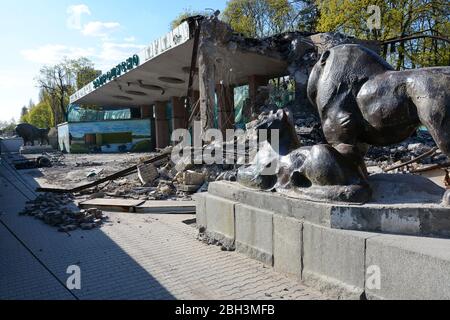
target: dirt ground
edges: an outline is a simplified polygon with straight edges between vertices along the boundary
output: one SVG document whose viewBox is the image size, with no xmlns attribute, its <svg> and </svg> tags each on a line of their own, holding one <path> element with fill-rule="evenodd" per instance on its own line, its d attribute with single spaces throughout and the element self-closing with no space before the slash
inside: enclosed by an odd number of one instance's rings
<svg viewBox="0 0 450 320">
<path fill-rule="evenodd" d="M 138 163 L 140 158 L 151 156 L 151 153 L 141 153 L 137 154 L 82 154 L 78 155 L 72 154 L 67 154 L 61 157 L 60 161 L 56 163 L 51 167 L 38 169 L 33 172 L 28 172 L 38 181 L 41 186 L 50 187 L 48 186 L 67 188 L 71 188 L 91 182 L 132 166 Z M 136 173 L 125 178 L 133 181 L 138 179 Z"/>
</svg>

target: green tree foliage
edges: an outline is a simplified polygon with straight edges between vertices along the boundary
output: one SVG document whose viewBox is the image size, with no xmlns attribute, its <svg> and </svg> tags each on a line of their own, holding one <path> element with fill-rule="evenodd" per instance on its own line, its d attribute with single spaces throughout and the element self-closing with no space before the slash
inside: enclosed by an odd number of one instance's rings
<svg viewBox="0 0 450 320">
<path fill-rule="evenodd" d="M 75 74 L 76 80 L 76 89 L 78 90 L 82 88 L 94 80 L 102 74 L 101 70 L 96 70 L 93 63 L 89 59 L 85 58 L 81 58 L 77 60 L 70 60 L 71 65 L 70 67 Z"/>
<path fill-rule="evenodd" d="M 285 31 L 291 29 L 293 25 L 293 19 L 295 12 L 294 8 L 289 0 L 230 0 L 227 5 L 223 14 L 224 20 L 229 23 L 234 30 L 243 34 L 249 37 L 261 38 Z"/>
<path fill-rule="evenodd" d="M 319 17 L 317 23 L 317 30 L 321 32 L 337 31 L 363 39 L 378 40 L 385 44 L 383 52 L 384 56 L 398 69 L 443 65 L 450 64 L 448 36 L 450 27 L 450 10 L 447 1 L 439 0 L 317 0 L 316 4 L 319 11 Z M 370 28 L 371 18 L 375 12 L 367 9 L 372 5 L 379 6 L 381 15 L 380 28 Z"/>
<path fill-rule="evenodd" d="M 28 117 L 29 109 L 25 106 L 23 106 L 21 112 L 20 122 L 23 123 L 28 123 Z"/>
<path fill-rule="evenodd" d="M 316 32 L 318 16 L 319 16 L 319 10 L 315 0 L 295 0 L 291 2 L 294 12 L 290 15 L 293 17 L 291 23 L 294 30 L 309 32 Z"/>
<path fill-rule="evenodd" d="M 35 126 L 39 128 L 49 128 L 54 126 L 52 111 L 50 107 L 47 103 L 43 102 L 40 102 L 40 103 L 31 108 L 28 113 L 26 117 L 27 121 L 26 122 Z"/>
<path fill-rule="evenodd" d="M 30 99 L 28 106 L 23 106 L 21 112 L 20 123 L 29 123 L 29 112 L 32 108 L 36 107 L 35 106 L 34 102 Z"/>
<path fill-rule="evenodd" d="M 170 24 L 170 29 L 172 30 L 179 26 L 182 22 L 191 17 L 202 15 L 205 16 L 208 14 L 206 11 L 198 11 L 194 10 L 191 8 L 185 8 Z"/>
<path fill-rule="evenodd" d="M 13 135 L 15 132 L 15 127 L 18 125 L 13 117 L 10 121 L 0 121 L 0 134 L 2 134 Z"/>
</svg>

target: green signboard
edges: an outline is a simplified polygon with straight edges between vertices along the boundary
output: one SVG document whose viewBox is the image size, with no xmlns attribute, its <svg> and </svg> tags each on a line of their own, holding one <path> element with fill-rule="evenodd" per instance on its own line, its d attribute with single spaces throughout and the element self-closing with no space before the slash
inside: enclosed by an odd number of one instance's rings
<svg viewBox="0 0 450 320">
<path fill-rule="evenodd" d="M 131 70 L 136 67 L 139 66 L 140 62 L 139 56 L 136 54 L 134 55 L 110 70 L 105 74 L 100 75 L 98 78 L 93 81 L 94 88 L 96 89 L 102 86 L 108 82 Z"/>
</svg>

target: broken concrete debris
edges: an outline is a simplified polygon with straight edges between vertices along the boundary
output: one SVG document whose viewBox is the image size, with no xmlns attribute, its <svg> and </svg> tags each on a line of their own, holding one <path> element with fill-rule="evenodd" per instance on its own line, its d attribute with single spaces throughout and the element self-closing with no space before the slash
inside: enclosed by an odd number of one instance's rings
<svg viewBox="0 0 450 320">
<path fill-rule="evenodd" d="M 205 181 L 205 176 L 203 172 L 201 173 L 189 170 L 184 172 L 180 172 L 176 175 L 175 180 L 181 185 L 187 185 L 196 186 L 200 187 Z"/>
<path fill-rule="evenodd" d="M 158 171 L 155 166 L 156 165 L 150 164 L 139 164 L 137 167 L 138 173 L 138 177 L 141 183 L 144 185 L 152 184 L 158 177 L 159 175 Z"/>
<path fill-rule="evenodd" d="M 90 230 L 101 226 L 106 219 L 101 210 L 95 208 L 86 210 L 80 209 L 74 204 L 74 196 L 69 194 L 60 195 L 58 194 L 46 193 L 38 196 L 35 200 L 27 202 L 25 208 L 18 214 L 23 215 L 32 216 L 53 227 L 57 227 L 59 232 L 68 232 L 76 230 L 79 228 L 83 230 Z"/>
<path fill-rule="evenodd" d="M 40 168 L 47 168 L 52 166 L 52 162 L 51 159 L 46 156 L 40 156 L 34 159 L 30 159 L 18 160 L 13 162 L 14 166 L 17 170 L 22 170 Z"/>
</svg>

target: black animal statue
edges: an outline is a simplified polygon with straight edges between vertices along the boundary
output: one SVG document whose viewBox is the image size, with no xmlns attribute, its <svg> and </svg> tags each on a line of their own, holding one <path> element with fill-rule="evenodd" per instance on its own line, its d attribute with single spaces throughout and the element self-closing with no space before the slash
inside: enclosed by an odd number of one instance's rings
<svg viewBox="0 0 450 320">
<path fill-rule="evenodd" d="M 321 120 L 324 134 L 329 145 L 318 145 L 308 150 L 301 148 L 293 151 L 286 157 L 281 157 L 278 169 L 278 178 L 275 187 L 293 188 L 307 197 L 319 200 L 331 200 L 357 202 L 363 202 L 370 199 L 370 189 L 366 167 L 363 159 L 370 145 L 384 146 L 401 142 L 413 134 L 420 125 L 424 125 L 428 130 L 443 153 L 450 157 L 450 67 L 427 68 L 404 71 L 396 71 L 377 54 L 363 46 L 351 44 L 346 44 L 334 47 L 324 52 L 310 74 L 308 85 L 308 96 L 313 105 L 317 107 Z M 241 168 L 239 176 L 246 186 L 248 168 Z M 450 190 L 444 196 L 444 203 L 450 205 Z"/>
<path fill-rule="evenodd" d="M 237 181 L 241 184 L 251 188 L 263 190 L 274 190 L 305 199 L 323 201 L 339 201 L 363 203 L 370 199 L 371 193 L 368 183 L 364 176 L 359 173 L 358 168 L 335 149 L 329 145 L 316 145 L 312 147 L 298 147 L 300 143 L 295 133 L 295 127 L 288 110 L 280 110 L 261 115 L 256 130 L 279 130 L 279 145 L 274 146 L 275 141 L 269 133 L 267 141 L 259 141 L 260 148 L 251 165 L 242 167 L 238 170 Z"/>
<path fill-rule="evenodd" d="M 17 135 L 21 137 L 24 141 L 24 146 L 25 146 L 29 143 L 33 146 L 35 145 L 35 141 L 37 140 L 39 141 L 41 146 L 45 144 L 43 143 L 46 142 L 48 146 L 50 144 L 48 134 L 50 130 L 49 128 L 45 129 L 41 129 L 34 126 L 26 123 L 23 123 L 18 125 L 15 129 Z"/>
</svg>

